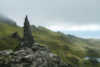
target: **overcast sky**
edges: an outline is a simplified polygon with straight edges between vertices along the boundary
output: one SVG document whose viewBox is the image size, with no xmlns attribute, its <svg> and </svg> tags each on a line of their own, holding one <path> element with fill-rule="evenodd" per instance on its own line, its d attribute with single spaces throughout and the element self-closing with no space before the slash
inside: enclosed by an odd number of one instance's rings
<svg viewBox="0 0 100 67">
<path fill-rule="evenodd" d="M 99 33 L 100 35 L 100 0 L 0 0 L 0 13 L 5 15 L 14 20 L 18 23 L 17 24 L 22 26 L 23 24 L 23 23 L 26 13 L 28 16 L 31 24 L 37 25 L 41 25 L 46 27 L 52 30 L 57 31 L 61 31 L 68 34 L 73 34 L 77 36 L 83 37 L 96 38 L 100 38 Z"/>
</svg>

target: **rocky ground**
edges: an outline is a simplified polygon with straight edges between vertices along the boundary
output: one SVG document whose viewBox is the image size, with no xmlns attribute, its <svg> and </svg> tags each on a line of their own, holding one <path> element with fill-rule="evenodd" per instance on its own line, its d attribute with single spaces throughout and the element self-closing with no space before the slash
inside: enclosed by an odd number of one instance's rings
<svg viewBox="0 0 100 67">
<path fill-rule="evenodd" d="M 25 47 L 15 51 L 9 50 L 1 51 L 0 54 L 0 67 L 71 67 L 71 65 L 63 63 L 59 56 L 58 56 L 54 54 L 47 48 L 43 46 L 41 46 L 37 43 L 34 43 L 32 47 L 31 48 L 27 47 Z"/>
</svg>

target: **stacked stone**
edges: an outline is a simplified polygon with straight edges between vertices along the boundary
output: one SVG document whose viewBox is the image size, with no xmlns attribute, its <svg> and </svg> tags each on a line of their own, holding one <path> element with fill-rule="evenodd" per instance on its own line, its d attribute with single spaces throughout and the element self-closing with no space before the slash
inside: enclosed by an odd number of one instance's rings
<svg viewBox="0 0 100 67">
<path fill-rule="evenodd" d="M 34 42 L 34 40 L 32 34 L 31 28 L 29 22 L 28 17 L 26 16 L 24 24 L 24 32 L 23 45 L 25 47 L 32 47 L 32 45 Z"/>
</svg>

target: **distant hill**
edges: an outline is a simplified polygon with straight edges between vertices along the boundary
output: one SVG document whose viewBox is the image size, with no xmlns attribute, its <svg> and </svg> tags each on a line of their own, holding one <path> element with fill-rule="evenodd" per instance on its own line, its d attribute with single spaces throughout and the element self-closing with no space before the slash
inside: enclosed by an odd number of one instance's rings
<svg viewBox="0 0 100 67">
<path fill-rule="evenodd" d="M 55 32 L 48 29 L 44 27 L 40 26 L 37 27 L 33 25 L 31 26 L 33 34 L 33 35 L 36 41 L 37 42 L 44 46 L 46 46 L 51 49 L 52 52 L 60 56 L 63 60 L 64 61 L 68 63 L 74 65 L 72 66 L 83 64 L 84 58 L 85 57 L 90 55 L 91 54 L 87 52 L 90 50 L 90 49 L 97 52 L 97 54 L 93 53 L 93 55 L 96 55 L 93 57 L 100 57 L 100 52 L 99 54 L 100 48 L 99 49 L 100 45 L 100 40 L 98 39 L 85 39 L 81 38 L 71 35 L 67 34 L 69 35 L 64 34 L 61 32 Z M 23 29 L 21 27 L 15 26 L 14 27 L 15 23 L 8 21 L 10 22 L 0 22 L 1 23 L 0 26 L 0 50 L 9 49 L 14 49 L 18 46 L 16 45 L 19 45 L 19 41 L 15 38 L 9 37 L 13 34 L 11 33 L 18 32 L 18 34 L 22 37 L 23 37 L 22 35 Z M 89 66 L 92 67 L 90 62 L 87 63 L 91 65 Z"/>
<path fill-rule="evenodd" d="M 16 22 L 7 17 L 3 15 L 0 15 L 0 23 L 4 23 L 14 25 L 16 25 Z"/>
</svg>

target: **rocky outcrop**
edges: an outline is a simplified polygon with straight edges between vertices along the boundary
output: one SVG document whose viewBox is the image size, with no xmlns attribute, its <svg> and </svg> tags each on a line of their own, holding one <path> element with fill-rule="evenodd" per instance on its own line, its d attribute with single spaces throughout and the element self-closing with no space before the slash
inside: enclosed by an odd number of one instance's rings
<svg viewBox="0 0 100 67">
<path fill-rule="evenodd" d="M 54 54 L 46 47 L 42 46 L 39 44 L 34 42 L 34 41 L 31 31 L 29 23 L 27 16 L 25 19 L 24 28 L 24 37 L 22 41 L 21 41 L 19 46 L 18 46 L 17 50 L 13 51 L 14 50 L 8 50 L 0 51 L 0 67 L 71 67 L 71 65 L 66 64 L 62 61 L 60 57 L 55 54 Z M 17 34 L 18 33 L 14 33 L 12 36 L 12 37 L 19 38 Z"/>
<path fill-rule="evenodd" d="M 35 42 L 31 48 L 27 47 L 26 48 L 22 48 L 19 50 L 12 52 L 14 51 L 9 50 L 0 52 L 1 57 L 5 57 L 4 56 L 7 58 L 1 58 L 0 61 L 1 62 L 0 65 L 6 66 L 9 67 L 7 66 L 12 67 L 70 67 L 72 66 L 64 63 L 63 63 L 59 56 L 57 56 L 57 55 L 52 53 L 49 49 L 43 46 L 40 46 L 40 44 L 36 43 Z"/>
</svg>

